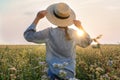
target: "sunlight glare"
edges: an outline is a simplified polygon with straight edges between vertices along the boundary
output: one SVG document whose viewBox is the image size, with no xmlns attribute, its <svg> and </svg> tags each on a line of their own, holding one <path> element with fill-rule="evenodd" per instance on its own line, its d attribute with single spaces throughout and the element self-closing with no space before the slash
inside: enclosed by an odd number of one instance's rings
<svg viewBox="0 0 120 80">
<path fill-rule="evenodd" d="M 84 33 L 83 30 L 78 29 L 77 32 L 77 33 L 79 36 L 83 36 Z"/>
<path fill-rule="evenodd" d="M 77 31 L 78 36 L 83 36 L 84 35 L 84 31 L 80 29 L 76 28 L 78 27 L 71 26 L 71 28 Z"/>
</svg>

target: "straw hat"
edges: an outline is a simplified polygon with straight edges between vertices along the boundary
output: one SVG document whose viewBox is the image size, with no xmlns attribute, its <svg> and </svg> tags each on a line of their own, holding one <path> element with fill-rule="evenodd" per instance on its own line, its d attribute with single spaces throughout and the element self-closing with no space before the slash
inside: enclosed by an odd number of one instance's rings
<svg viewBox="0 0 120 80">
<path fill-rule="evenodd" d="M 63 27 L 69 26 L 73 24 L 73 20 L 76 18 L 75 15 L 74 11 L 66 4 L 64 3 L 58 3 L 50 5 L 47 9 L 48 13 L 47 13 L 46 17 L 52 24 Z"/>
</svg>

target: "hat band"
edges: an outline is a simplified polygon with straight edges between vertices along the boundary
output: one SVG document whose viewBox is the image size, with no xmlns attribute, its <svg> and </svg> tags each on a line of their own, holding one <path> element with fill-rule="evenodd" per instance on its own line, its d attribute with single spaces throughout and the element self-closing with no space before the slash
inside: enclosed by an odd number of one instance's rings
<svg viewBox="0 0 120 80">
<path fill-rule="evenodd" d="M 65 19 L 69 18 L 69 16 L 63 17 L 56 14 L 54 10 L 53 13 L 57 18 L 61 19 Z"/>
</svg>

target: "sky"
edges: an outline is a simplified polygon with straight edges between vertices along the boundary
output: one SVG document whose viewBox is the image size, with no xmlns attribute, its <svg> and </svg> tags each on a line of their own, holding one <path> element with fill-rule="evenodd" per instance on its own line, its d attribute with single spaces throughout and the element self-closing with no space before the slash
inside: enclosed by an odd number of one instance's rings
<svg viewBox="0 0 120 80">
<path fill-rule="evenodd" d="M 64 2 L 68 4 L 74 11 L 76 15 L 76 19 L 81 21 L 82 25 L 87 32 L 88 32 L 91 37 L 92 38 L 93 38 L 101 34 L 103 35 L 101 39 L 98 41 L 102 44 L 115 44 L 119 42 L 120 43 L 120 4 L 120 0 L 0 0 L 0 44 L 33 44 L 31 43 L 26 41 L 23 36 L 24 31 L 25 31 L 33 21 L 38 11 L 45 10 L 49 5 L 60 2 Z M 42 30 L 48 27 L 53 26 L 46 18 L 43 18 L 39 23 L 37 27 L 37 31 Z"/>
</svg>

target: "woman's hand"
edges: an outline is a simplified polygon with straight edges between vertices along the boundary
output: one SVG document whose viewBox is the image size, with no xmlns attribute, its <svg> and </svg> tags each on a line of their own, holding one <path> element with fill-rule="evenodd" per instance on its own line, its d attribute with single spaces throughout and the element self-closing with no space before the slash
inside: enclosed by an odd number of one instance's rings
<svg viewBox="0 0 120 80">
<path fill-rule="evenodd" d="M 45 17 L 47 13 L 47 10 L 43 10 L 38 12 L 36 17 L 34 21 L 33 20 L 33 24 L 38 25 L 36 24 L 40 21 L 39 20 Z"/>
<path fill-rule="evenodd" d="M 84 29 L 83 28 L 80 21 L 78 20 L 73 20 L 74 25 L 78 28 L 80 29 Z"/>
<path fill-rule="evenodd" d="M 45 17 L 47 13 L 47 10 L 41 10 L 43 11 L 39 11 L 37 14 L 36 18 L 40 19 Z"/>
</svg>

